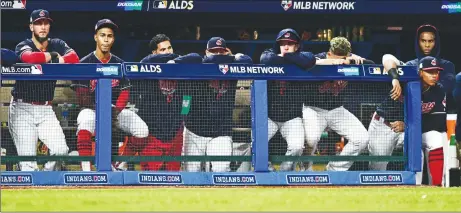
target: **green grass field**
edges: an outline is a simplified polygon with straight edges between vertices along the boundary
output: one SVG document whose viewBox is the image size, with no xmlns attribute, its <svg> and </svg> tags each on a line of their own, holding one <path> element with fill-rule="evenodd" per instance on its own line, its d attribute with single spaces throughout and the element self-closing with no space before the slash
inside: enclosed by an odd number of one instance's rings
<svg viewBox="0 0 461 213">
<path fill-rule="evenodd" d="M 44 188 L 20 189 L 2 189 L 1 199 L 2 211 L 138 211 L 461 211 L 461 188 L 404 187 L 302 187 L 298 188 L 290 187 L 239 187 L 232 188 L 154 187 L 100 188 L 60 188 L 42 187 Z"/>
</svg>

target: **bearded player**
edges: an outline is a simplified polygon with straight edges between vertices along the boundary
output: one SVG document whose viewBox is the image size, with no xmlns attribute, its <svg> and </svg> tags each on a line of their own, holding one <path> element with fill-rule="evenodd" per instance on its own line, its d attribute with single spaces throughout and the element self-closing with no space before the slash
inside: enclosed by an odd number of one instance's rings
<svg viewBox="0 0 461 213">
<path fill-rule="evenodd" d="M 269 141 L 279 130 L 287 144 L 286 156 L 301 156 L 304 149 L 304 133 L 301 110 L 303 101 L 300 95 L 305 84 L 309 84 L 309 82 L 291 81 L 268 81 L 268 137 Z M 278 64 L 294 64 L 304 69 L 308 69 L 314 66 L 316 62 L 314 55 L 310 52 L 303 52 L 303 44 L 299 36 L 295 30 L 288 28 L 281 31 L 278 34 L 273 48 L 264 51 L 261 56 L 260 63 L 269 65 Z M 292 171 L 296 167 L 293 161 L 282 162 L 280 166 L 280 171 Z M 268 170 L 273 171 L 272 165 L 270 165 Z"/>
<path fill-rule="evenodd" d="M 9 130 L 17 150 L 18 156 L 35 156 L 37 148 L 36 146 L 39 138 L 50 150 L 50 155 L 67 155 L 69 149 L 66 143 L 65 136 L 51 104 L 55 93 L 56 80 L 39 80 L 35 81 L 17 80 L 11 92 L 12 98 L 9 110 Z M 66 63 L 79 63 L 79 58 L 75 51 L 66 44 L 63 40 L 55 38 L 54 39 L 48 38 L 52 21 L 47 10 L 39 9 L 31 12 L 29 28 L 32 33 L 32 38 L 24 40 L 17 45 L 15 51 L 21 62 L 33 64 L 58 63 L 62 64 Z M 37 171 L 38 167 L 36 162 L 28 161 L 19 162 L 20 171 Z M 50 171 L 56 168 L 56 162 L 49 162 L 44 165 L 43 170 Z"/>
<path fill-rule="evenodd" d="M 133 94 L 132 99 L 132 103 L 139 109 L 138 113 L 143 120 L 147 123 L 149 131 L 149 135 L 146 143 L 141 143 L 134 141 L 129 141 L 125 148 L 123 155 L 131 156 L 137 153 L 141 156 L 181 156 L 183 144 L 183 133 L 184 127 L 181 112 L 184 94 L 190 88 L 186 88 L 186 81 L 178 80 L 132 80 L 132 87 Z M 163 34 L 159 34 L 153 37 L 149 45 L 153 53 L 141 59 L 141 63 L 202 63 L 202 59 L 200 55 L 193 53 L 183 56 L 175 54 L 169 38 Z M 141 162 L 141 169 L 145 171 L 155 171 L 159 170 L 180 171 L 181 162 L 177 161 L 162 162 L 161 160 L 154 162 Z"/>
<path fill-rule="evenodd" d="M 79 87 L 75 88 L 80 105 L 85 107 L 80 112 L 77 117 L 77 149 L 80 156 L 88 156 L 92 155 L 92 138 L 95 133 L 95 92 L 97 80 L 90 80 L 89 82 L 83 83 Z M 125 108 L 129 99 L 130 93 L 127 80 L 112 79 L 112 96 L 117 98 L 113 100 L 112 115 L 113 119 L 117 119 L 117 125 L 121 130 L 130 134 L 131 136 L 129 140 L 137 141 L 142 140 L 148 136 L 148 131 L 147 126 L 143 120 L 134 112 Z M 97 22 L 95 29 L 94 39 L 96 43 L 96 50 L 81 59 L 80 63 L 123 63 L 123 60 L 111 53 L 111 49 L 115 41 L 115 33 L 119 27 L 109 19 L 102 19 Z M 82 171 L 91 171 L 91 162 L 85 161 L 81 163 Z"/>
<path fill-rule="evenodd" d="M 233 125 L 232 116 L 235 103 L 235 99 L 237 80 L 201 80 L 199 81 L 189 81 L 188 89 L 192 98 L 190 110 L 185 123 L 186 128 L 184 134 L 184 155 L 187 156 L 232 156 L 232 129 Z M 203 63 L 221 64 L 244 63 L 252 63 L 251 57 L 239 53 L 234 55 L 227 46 L 225 39 L 218 37 L 212 37 L 208 42 Z M 206 165 L 205 171 L 209 171 L 209 164 L 212 172 L 230 172 L 230 161 L 213 161 Z M 190 162 L 184 162 L 184 169 L 189 172 L 199 172 L 202 168 L 201 162 Z"/>
</svg>

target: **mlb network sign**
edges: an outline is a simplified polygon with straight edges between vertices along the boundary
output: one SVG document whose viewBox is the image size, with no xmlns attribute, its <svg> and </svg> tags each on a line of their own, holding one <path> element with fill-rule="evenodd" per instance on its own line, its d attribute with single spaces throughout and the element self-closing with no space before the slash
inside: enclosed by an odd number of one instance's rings
<svg viewBox="0 0 461 213">
<path fill-rule="evenodd" d="M 26 9 L 26 0 L 1 0 L 0 3 L 1 9 Z"/>
<path fill-rule="evenodd" d="M 402 174 L 396 173 L 380 173 L 382 174 L 376 173 L 367 173 L 365 174 L 360 174 L 360 183 L 365 184 L 402 184 L 403 182 Z"/>
<path fill-rule="evenodd" d="M 1 177 L 1 184 L 4 185 L 32 185 L 33 181 L 33 178 L 31 174 L 2 174 Z"/>
<path fill-rule="evenodd" d="M 249 66 L 229 65 L 224 64 L 220 64 L 218 67 L 220 71 L 224 74 L 228 73 L 228 72 L 232 73 L 247 74 L 276 74 L 281 75 L 285 74 L 284 67 L 269 67 Z"/>
<path fill-rule="evenodd" d="M 282 0 L 281 2 L 281 6 L 286 12 L 290 9 L 297 10 L 346 10 L 350 11 L 351 10 L 355 10 L 355 6 L 356 2 L 354 1 L 300 1 L 286 0 Z"/>
</svg>

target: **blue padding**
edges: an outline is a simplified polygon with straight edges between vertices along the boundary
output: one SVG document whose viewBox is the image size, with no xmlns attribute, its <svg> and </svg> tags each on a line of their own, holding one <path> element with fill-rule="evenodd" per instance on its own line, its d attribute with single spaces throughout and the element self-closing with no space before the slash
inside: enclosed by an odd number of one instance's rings
<svg viewBox="0 0 461 213">
<path fill-rule="evenodd" d="M 122 78 L 122 70 L 121 64 L 43 64 L 39 65 L 27 64 L 16 64 L 9 67 L 2 67 L 2 71 L 1 75 L 3 80 L 86 80 L 102 78 L 118 79 Z"/>
<path fill-rule="evenodd" d="M 111 161 L 112 127 L 112 119 L 117 119 L 112 117 L 112 109 L 111 105 L 112 99 L 112 94 L 111 79 L 99 79 L 97 84 L 96 93 L 96 133 L 97 131 L 96 137 L 95 164 L 98 171 L 111 171 Z"/>
<path fill-rule="evenodd" d="M 131 171 L 127 172 L 3 172 L 1 175 L 2 185 L 194 185 L 198 186 L 205 185 L 415 185 L 415 173 L 411 172 L 398 172 L 394 171 L 372 172 L 368 171 L 364 172 L 357 171 L 343 172 L 279 172 L 257 173 L 250 172 L 246 173 L 217 173 L 195 172 L 140 172 Z"/>
<path fill-rule="evenodd" d="M 263 80 L 332 80 L 373 81 L 390 82 L 391 78 L 383 70 L 382 65 L 344 65 L 340 66 L 332 65 L 319 65 L 308 70 L 304 70 L 294 65 L 272 66 L 256 64 L 252 65 L 224 64 L 174 64 L 130 63 L 124 63 L 124 74 L 130 79 L 204 79 L 208 80 L 217 79 L 229 79 L 240 80 L 244 79 Z M 403 66 L 400 81 L 403 82 L 419 80 L 415 66 Z"/>
<path fill-rule="evenodd" d="M 269 151 L 268 144 L 268 112 L 267 81 L 263 80 L 256 80 L 253 82 L 252 99 L 252 103 L 251 107 L 252 111 L 252 128 L 254 140 L 252 144 L 254 148 L 253 157 L 255 161 L 254 168 L 256 172 L 267 172 L 268 170 Z"/>
<path fill-rule="evenodd" d="M 419 80 L 414 82 L 408 82 L 406 89 L 406 93 L 404 102 L 405 106 L 404 108 L 405 112 L 405 152 L 408 157 L 408 160 L 406 164 L 406 171 L 417 172 L 421 171 L 422 163 L 421 158 L 422 142 L 421 105 L 421 84 Z"/>
</svg>

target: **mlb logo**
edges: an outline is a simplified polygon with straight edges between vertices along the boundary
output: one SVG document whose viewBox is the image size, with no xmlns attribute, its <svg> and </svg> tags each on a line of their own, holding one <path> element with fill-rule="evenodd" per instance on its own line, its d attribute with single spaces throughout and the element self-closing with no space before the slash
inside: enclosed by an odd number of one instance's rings
<svg viewBox="0 0 461 213">
<path fill-rule="evenodd" d="M 381 75 L 381 68 L 379 67 L 369 67 L 369 73 L 372 74 L 376 74 Z"/>
<path fill-rule="evenodd" d="M 282 8 L 286 11 L 292 7 L 292 0 L 282 0 L 281 3 Z"/>
<path fill-rule="evenodd" d="M 167 1 L 165 0 L 155 0 L 153 3 L 153 8 L 156 9 L 166 9 L 167 7 Z"/>
<path fill-rule="evenodd" d="M 219 65 L 219 70 L 224 74 L 226 74 L 227 73 L 229 69 L 228 65 Z"/>
<path fill-rule="evenodd" d="M 31 67 L 31 74 L 43 74 L 41 65 L 34 65 L 32 66 Z"/>
<path fill-rule="evenodd" d="M 136 65 L 127 65 L 127 70 L 131 72 L 138 72 L 139 70 L 138 71 L 138 66 Z"/>
<path fill-rule="evenodd" d="M 26 0 L 2 0 L 1 3 L 1 8 L 4 9 L 26 9 Z"/>
</svg>

